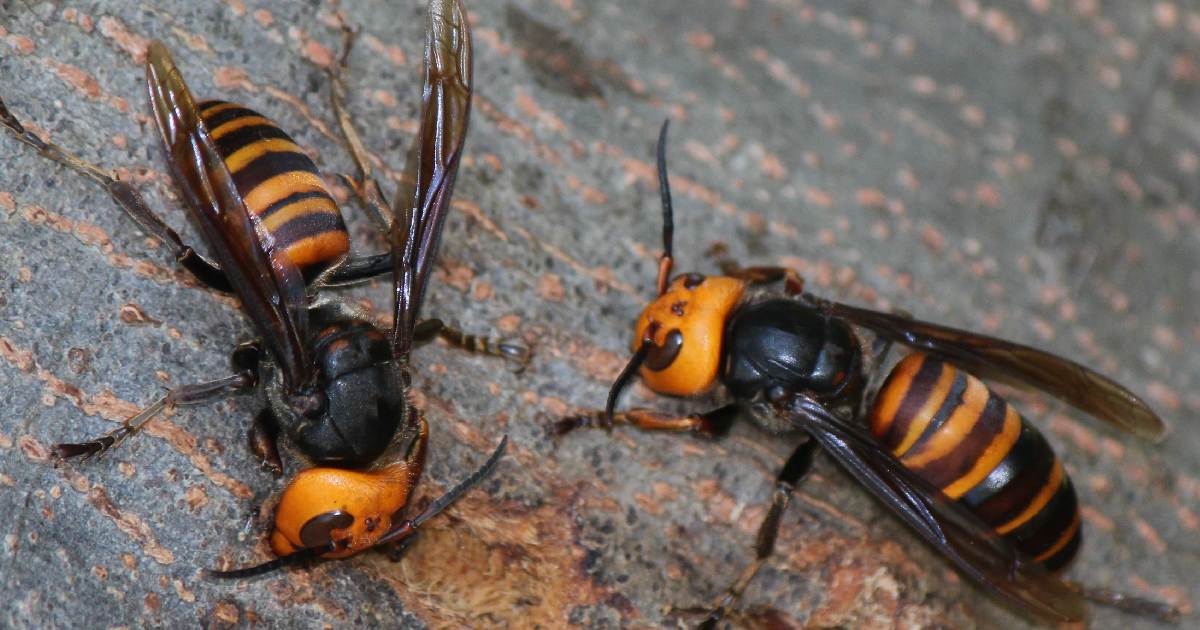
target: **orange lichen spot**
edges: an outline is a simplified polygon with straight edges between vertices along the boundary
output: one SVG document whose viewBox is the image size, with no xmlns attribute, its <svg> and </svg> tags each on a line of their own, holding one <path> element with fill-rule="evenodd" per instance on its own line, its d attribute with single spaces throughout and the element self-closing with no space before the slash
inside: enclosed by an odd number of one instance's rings
<svg viewBox="0 0 1200 630">
<path fill-rule="evenodd" d="M 332 67 L 334 60 L 334 55 L 332 51 L 315 40 L 309 40 L 304 43 L 301 51 L 302 55 L 313 63 L 325 68 Z"/>
<path fill-rule="evenodd" d="M 284 492 L 276 512 L 275 525 L 270 542 L 275 555 L 285 556 L 306 547 L 317 546 L 331 539 L 342 543 L 338 551 L 330 553 L 327 557 L 346 557 L 369 547 L 392 528 L 394 515 L 406 505 L 418 471 L 412 471 L 405 462 L 374 471 L 364 472 L 333 468 L 313 468 L 301 472 Z"/>
<path fill-rule="evenodd" d="M 265 28 L 269 27 L 274 23 L 274 18 L 270 11 L 263 9 L 254 10 L 253 16 L 256 21 L 261 26 Z"/>
<path fill-rule="evenodd" d="M 91 98 L 98 98 L 101 94 L 101 89 L 96 79 L 85 71 L 77 67 L 52 60 L 47 60 L 43 62 L 62 80 L 72 86 L 80 93 Z"/>
<path fill-rule="evenodd" d="M 139 64 L 144 63 L 150 40 L 135 34 L 130 31 L 125 23 L 119 19 L 109 16 L 103 16 L 98 22 L 100 31 L 102 35 L 112 40 L 129 55 L 134 62 Z"/>
<path fill-rule="evenodd" d="M 255 92 L 259 90 L 249 79 L 248 73 L 243 69 L 230 66 L 224 66 L 217 69 L 213 77 L 214 84 L 223 90 L 232 90 L 239 89 L 251 92 Z"/>
<path fill-rule="evenodd" d="M 688 397 L 704 390 L 714 384 L 719 366 L 723 333 L 726 321 L 744 293 L 745 285 L 743 281 L 727 277 L 707 277 L 689 274 L 675 278 L 666 292 L 645 309 L 637 323 L 634 344 L 635 350 L 645 338 L 654 343 L 658 350 L 653 350 L 641 370 L 641 375 L 647 386 L 659 393 Z"/>
<path fill-rule="evenodd" d="M 23 55 L 28 55 L 33 53 L 36 48 L 34 41 L 30 38 L 26 36 L 16 35 L 9 35 L 4 37 L 5 40 L 15 53 Z"/>
<path fill-rule="evenodd" d="M 565 290 L 560 276 L 552 273 L 545 273 L 538 279 L 538 293 L 544 299 L 557 302 L 563 300 L 565 296 Z"/>
</svg>

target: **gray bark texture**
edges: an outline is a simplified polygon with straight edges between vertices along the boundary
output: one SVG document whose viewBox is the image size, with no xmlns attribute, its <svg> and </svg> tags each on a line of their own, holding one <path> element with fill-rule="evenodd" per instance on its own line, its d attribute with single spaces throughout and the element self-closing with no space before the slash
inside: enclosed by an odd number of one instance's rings
<svg viewBox="0 0 1200 630">
<path fill-rule="evenodd" d="M 718 240 L 747 263 L 795 265 L 819 295 L 1005 336 L 1079 359 L 1143 393 L 1172 429 L 1156 446 L 1119 434 L 1046 397 L 1004 389 L 1058 450 L 1084 503 L 1085 546 L 1069 575 L 1084 582 L 1175 602 L 1190 613 L 1200 597 L 1200 356 L 1190 349 L 1200 340 L 1200 7 L 1190 2 L 714 0 L 607 2 L 583 0 L 473 1 L 468 6 L 474 28 L 476 97 L 465 159 L 424 311 L 475 332 L 496 331 L 531 343 L 537 356 L 524 374 L 436 343 L 417 351 L 416 391 L 433 427 L 429 464 L 417 496 L 430 498 L 477 466 L 506 432 L 513 444 L 495 475 L 427 527 L 399 563 L 377 552 L 246 582 L 212 582 L 202 568 L 263 561 L 273 501 L 286 483 L 259 470 L 244 443 L 259 402 L 250 397 L 175 411 L 100 461 L 52 466 L 50 445 L 101 434 L 169 387 L 226 375 L 228 352 L 252 333 L 235 300 L 199 288 L 95 186 L 0 135 L 0 627 L 660 627 L 695 620 L 672 610 L 709 605 L 746 564 L 779 467 L 796 441 L 740 425 L 722 441 L 623 430 L 578 432 L 555 442 L 544 427 L 567 411 L 599 407 L 628 352 L 632 323 L 650 295 L 661 241 L 652 149 L 660 122 L 671 118 L 678 270 L 715 271 L 703 252 Z M 0 0 L 0 95 L 37 131 L 131 180 L 188 241 L 200 242 L 171 181 L 145 102 L 141 62 L 147 40 L 166 41 L 196 96 L 240 101 L 272 117 L 309 149 L 327 174 L 353 171 L 336 133 L 323 69 L 340 42 L 338 16 L 362 32 L 348 78 L 351 109 L 392 190 L 416 120 L 425 7 L 418 1 L 49 2 Z M 828 459 L 820 457 L 785 517 L 776 555 L 746 593 L 736 625 L 758 627 L 1002 627 L 1027 623 L 955 572 Z M 345 207 L 359 252 L 385 246 L 362 210 Z M 385 319 L 389 287 L 379 282 L 343 293 Z M 638 385 L 623 403 L 683 411 L 710 403 L 657 398 Z M 1156 624 L 1093 606 L 1092 628 L 1152 628 Z"/>
</svg>

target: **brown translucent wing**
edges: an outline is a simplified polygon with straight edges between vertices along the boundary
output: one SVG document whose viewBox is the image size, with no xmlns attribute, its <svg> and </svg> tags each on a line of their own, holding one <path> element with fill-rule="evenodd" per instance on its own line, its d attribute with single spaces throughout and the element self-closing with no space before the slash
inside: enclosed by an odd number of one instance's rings
<svg viewBox="0 0 1200 630">
<path fill-rule="evenodd" d="M 1009 544 L 972 513 L 917 477 L 860 428 L 840 420 L 811 398 L 799 395 L 789 402 L 785 412 L 793 425 L 806 432 L 848 472 L 932 546 L 958 566 L 960 570 L 993 593 L 1040 618 L 1053 622 L 1080 621 L 1087 611 L 1082 596 L 1068 585 Z"/>
<path fill-rule="evenodd" d="M 148 48 L 146 73 L 150 102 L 175 179 L 185 196 L 212 252 L 239 298 L 242 306 L 282 370 L 290 387 L 298 387 L 307 380 L 307 363 L 302 342 L 306 321 L 306 299 L 303 277 L 293 264 L 265 250 L 255 228 L 224 162 L 217 151 L 203 123 L 191 94 L 163 44 L 155 40 Z"/>
<path fill-rule="evenodd" d="M 412 345 L 412 334 L 450 200 L 467 130 L 472 85 L 472 48 L 465 11 L 459 0 L 430 0 L 424 66 L 424 85 L 420 129 L 408 154 L 402 183 L 393 208 L 396 217 L 392 229 L 395 304 L 393 336 L 393 355 L 406 360 Z"/>
<path fill-rule="evenodd" d="M 835 303 L 829 305 L 831 314 L 873 330 L 887 339 L 939 355 L 982 377 L 1040 389 L 1095 417 L 1141 437 L 1153 440 L 1161 439 L 1165 431 L 1164 423 L 1145 402 L 1126 388 L 1105 376 L 1069 359 L 1027 346 L 980 334 L 912 319 L 897 315 Z"/>
</svg>

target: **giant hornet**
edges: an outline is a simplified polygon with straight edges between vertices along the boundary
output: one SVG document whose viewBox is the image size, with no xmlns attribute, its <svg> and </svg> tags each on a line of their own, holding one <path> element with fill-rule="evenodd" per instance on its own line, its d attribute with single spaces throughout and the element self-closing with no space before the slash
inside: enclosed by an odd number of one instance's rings
<svg viewBox="0 0 1200 630">
<path fill-rule="evenodd" d="M 805 437 L 778 473 L 771 505 L 757 532 L 754 561 L 739 575 L 700 626 L 712 629 L 727 615 L 772 552 L 783 515 L 795 487 L 811 468 L 818 446 L 920 536 L 978 584 L 1036 618 L 1053 622 L 1083 620 L 1085 599 L 1164 619 L 1176 618 L 1178 611 L 1165 604 L 1067 582 L 1058 573 L 1075 556 L 1081 541 L 1081 516 L 1074 487 L 1043 435 L 978 376 L 1041 390 L 1111 425 L 1147 439 L 1161 439 L 1166 427 L 1146 403 L 1118 383 L 1069 359 L 998 338 L 826 300 L 805 292 L 802 276 L 786 267 L 743 267 L 723 257 L 718 277 L 689 272 L 672 278 L 673 213 L 665 158 L 668 124 L 664 122 L 657 144 L 657 164 L 663 212 L 663 248 L 657 278 L 657 296 L 636 322 L 632 356 L 610 389 L 605 409 L 566 417 L 550 427 L 555 436 L 580 428 L 629 424 L 643 430 L 693 432 L 713 437 L 724 435 L 737 418 L 747 418 L 773 434 L 800 433 Z M 682 416 L 640 408 L 616 413 L 619 394 L 637 373 L 653 392 L 689 398 L 720 387 L 728 403 L 709 411 Z M 893 342 L 912 350 L 886 374 L 881 371 Z M 858 327 L 875 333 L 871 347 L 864 346 Z"/>
<path fill-rule="evenodd" d="M 370 256 L 350 257 L 348 233 L 339 208 L 313 162 L 283 130 L 261 114 L 235 103 L 215 100 L 196 102 L 164 45 L 153 41 L 147 50 L 146 77 L 150 106 L 174 177 L 214 259 L 201 255 L 150 209 L 135 188 L 28 131 L 0 100 L 0 123 L 37 152 L 97 182 L 144 231 L 171 247 L 177 261 L 209 289 L 235 294 L 252 323 L 259 340 L 239 345 L 232 355 L 233 374 L 212 381 L 178 386 L 101 438 L 55 446 L 58 459 L 98 457 L 142 430 L 158 413 L 175 406 L 207 402 L 256 391 L 269 402 L 251 428 L 251 449 L 276 476 L 284 472 L 276 438 L 282 433 L 309 466 L 292 479 L 279 500 L 269 544 L 278 559 L 250 568 L 211 572 L 218 577 L 246 577 L 307 559 L 345 557 L 379 545 L 403 541 L 496 467 L 508 441 L 506 437 L 482 467 L 410 520 L 404 515 L 425 464 L 428 427 L 421 411 L 409 403 L 412 347 L 440 336 L 456 346 L 525 362 L 526 349 L 465 334 L 435 319 L 417 320 L 461 158 L 472 94 L 472 50 L 465 10 L 459 0 L 430 0 L 424 63 L 424 88 L 419 131 L 410 149 L 396 202 L 390 210 L 345 108 L 340 78 L 353 37 L 348 31 L 341 64 L 331 71 L 334 110 L 360 173 L 348 182 L 387 227 L 390 251 Z M 357 282 L 390 272 L 395 296 L 391 331 L 381 330 L 360 311 L 320 293 L 323 288 Z"/>
</svg>

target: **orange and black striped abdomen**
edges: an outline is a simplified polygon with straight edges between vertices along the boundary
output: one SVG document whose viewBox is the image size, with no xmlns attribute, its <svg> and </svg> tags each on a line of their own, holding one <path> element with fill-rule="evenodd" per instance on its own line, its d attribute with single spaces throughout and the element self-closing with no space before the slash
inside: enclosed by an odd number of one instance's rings
<svg viewBox="0 0 1200 630">
<path fill-rule="evenodd" d="M 1059 460 L 1042 435 L 982 381 L 949 364 L 915 352 L 899 362 L 877 394 L 870 416 L 872 434 L 909 469 L 952 499 L 959 501 L 1022 551 L 1053 571 L 1061 568 L 1074 557 L 1081 540 L 1080 513 L 1074 489 Z"/>
<path fill-rule="evenodd" d="M 306 280 L 310 281 L 349 252 L 348 234 L 340 212 L 314 163 L 288 135 L 273 122 L 254 111 L 236 104 L 220 101 L 207 101 L 200 104 L 201 117 L 255 223 L 262 226 L 274 242 L 264 244 L 269 251 L 281 252 L 300 269 Z"/>
</svg>

